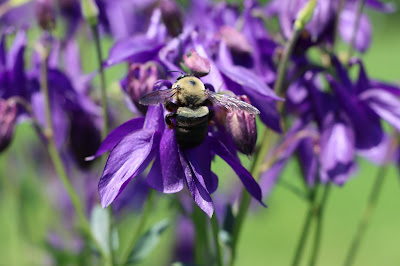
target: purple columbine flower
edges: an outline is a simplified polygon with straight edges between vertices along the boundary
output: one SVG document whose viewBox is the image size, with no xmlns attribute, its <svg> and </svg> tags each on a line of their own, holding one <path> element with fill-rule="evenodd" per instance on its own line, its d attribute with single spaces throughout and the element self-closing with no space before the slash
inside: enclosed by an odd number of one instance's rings
<svg viewBox="0 0 400 266">
<path fill-rule="evenodd" d="M 154 161 L 146 180 L 151 187 L 164 193 L 175 193 L 181 191 L 186 185 L 196 204 L 211 217 L 215 208 L 210 195 L 218 188 L 218 178 L 210 169 L 212 159 L 217 155 L 226 161 L 236 173 L 246 188 L 253 197 L 261 202 L 262 196 L 260 187 L 251 175 L 241 164 L 232 141 L 227 133 L 210 130 L 202 144 L 194 148 L 185 149 L 178 146 L 175 131 L 165 126 L 164 115 L 164 110 L 161 104 L 157 106 L 150 106 L 145 119 L 137 118 L 129 121 L 112 131 L 103 142 L 95 156 L 98 156 L 111 149 L 102 177 L 99 182 L 99 190 L 102 206 L 106 207 L 114 201 L 130 180 L 144 171 L 150 163 Z M 172 84 L 168 81 L 161 81 L 155 85 L 159 88 L 165 85 L 169 88 Z"/>
</svg>

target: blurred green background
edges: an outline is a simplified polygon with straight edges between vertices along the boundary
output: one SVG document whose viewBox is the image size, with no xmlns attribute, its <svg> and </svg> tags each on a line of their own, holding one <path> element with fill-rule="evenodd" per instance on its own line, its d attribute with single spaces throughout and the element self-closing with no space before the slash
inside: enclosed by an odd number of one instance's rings
<svg viewBox="0 0 400 266">
<path fill-rule="evenodd" d="M 41 265 L 50 263 L 45 243 L 49 230 L 62 232 L 67 238 L 71 229 L 62 229 L 60 209 L 52 203 L 48 196 L 51 192 L 49 180 L 45 175 L 54 174 L 52 170 L 40 168 L 44 162 L 49 160 L 36 135 L 29 125 L 25 123 L 18 127 L 11 147 L 0 156 L 0 265 Z M 283 187 L 277 185 L 266 202 L 270 208 L 256 210 L 251 213 L 245 223 L 238 249 L 238 265 L 289 265 L 293 256 L 308 207 L 307 203 Z M 342 187 L 333 187 L 327 203 L 323 224 L 321 250 L 317 265 L 341 265 L 365 207 L 366 202 L 379 167 L 360 159 L 358 173 Z M 356 261 L 355 265 L 400 265 L 400 182 L 398 169 L 391 167 L 385 179 L 381 196 Z M 368 11 L 373 27 L 373 43 L 363 58 L 369 75 L 382 80 L 400 83 L 400 13 L 389 15 Z M 162 241 L 149 259 L 142 265 L 165 265 L 169 263 L 168 255 L 172 246 L 173 229 L 169 229 Z M 119 224 L 121 245 L 124 245 L 127 237 L 134 229 L 137 222 L 136 214 L 127 215 Z M 173 215 L 167 211 L 170 197 L 161 195 L 157 201 L 151 218 L 152 222 Z M 284 172 L 282 179 L 301 186 L 299 178 L 300 170 L 295 162 L 291 162 Z M 115 81 L 124 74 L 124 67 L 118 67 L 107 71 L 107 78 L 112 91 L 115 87 Z M 94 49 L 85 49 L 84 69 L 89 72 L 96 67 L 90 62 L 95 62 Z M 213 167 L 217 174 L 226 175 L 227 166 L 219 161 Z M 307 264 L 311 245 L 307 245 L 306 252 L 303 256 L 302 266 Z M 105 40 L 103 49 L 107 51 L 111 44 L 111 40 Z M 121 98 L 116 93 L 114 105 L 120 104 Z M 307 243 L 311 244 L 312 236 Z"/>
</svg>

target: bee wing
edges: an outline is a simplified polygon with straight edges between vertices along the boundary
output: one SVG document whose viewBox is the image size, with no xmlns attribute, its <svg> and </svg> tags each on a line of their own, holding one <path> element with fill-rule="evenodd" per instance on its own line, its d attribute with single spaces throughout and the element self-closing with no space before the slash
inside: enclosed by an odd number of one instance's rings
<svg viewBox="0 0 400 266">
<path fill-rule="evenodd" d="M 227 95 L 217 93 L 207 90 L 206 89 L 206 93 L 208 97 L 211 101 L 219 106 L 223 107 L 229 111 L 230 112 L 234 110 L 242 110 L 248 113 L 253 114 L 259 114 L 260 112 L 257 108 L 243 101 Z"/>
<path fill-rule="evenodd" d="M 176 91 L 175 87 L 170 89 L 162 90 L 155 91 L 148 94 L 144 96 L 140 99 L 139 103 L 143 105 L 156 105 L 160 103 L 165 103 L 170 100 L 169 99 L 175 95 Z"/>
</svg>

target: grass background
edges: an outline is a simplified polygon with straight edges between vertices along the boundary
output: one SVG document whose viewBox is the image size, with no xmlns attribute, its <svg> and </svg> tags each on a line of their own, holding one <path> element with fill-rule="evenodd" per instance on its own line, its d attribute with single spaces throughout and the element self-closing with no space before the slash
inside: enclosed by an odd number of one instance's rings
<svg viewBox="0 0 400 266">
<path fill-rule="evenodd" d="M 45 241 L 49 231 L 58 231 L 68 238 L 72 231 L 63 229 L 61 211 L 48 195 L 59 192 L 50 190 L 51 180 L 45 176 L 54 175 L 51 167 L 46 167 L 45 161 L 50 161 L 30 126 L 26 123 L 18 126 L 14 140 L 10 148 L 0 156 L 0 265 L 40 265 L 51 262 L 45 247 Z M 283 187 L 277 186 L 267 201 L 269 209 L 257 209 L 250 214 L 244 226 L 239 246 L 238 265 L 287 265 L 291 262 L 304 220 L 308 205 Z M 370 163 L 360 159 L 358 173 L 342 187 L 333 187 L 327 203 L 324 219 L 322 244 L 318 265 L 338 265 L 342 264 L 351 239 L 354 234 L 376 175 L 378 168 Z M 400 265 L 400 259 L 400 182 L 398 169 L 391 167 L 385 179 L 383 190 L 364 241 L 361 246 L 355 265 Z M 370 77 L 400 83 L 400 16 L 398 12 L 392 16 L 368 11 L 373 25 L 373 43 L 363 58 Z M 144 265 L 168 264 L 168 257 L 174 235 L 172 229 L 165 234 L 161 243 Z M 129 214 L 119 223 L 121 246 L 133 231 L 137 222 L 137 214 Z M 151 220 L 156 221 L 167 216 L 174 216 L 168 209 L 170 196 L 161 196 L 156 202 Z M 123 75 L 124 67 L 117 67 L 107 71 L 107 78 L 110 84 L 114 105 L 120 104 L 120 97 L 113 82 Z M 299 167 L 292 161 L 285 170 L 282 178 L 295 184 L 299 183 Z M 94 50 L 80 48 L 84 51 L 83 64 L 86 71 L 94 70 Z M 223 183 L 228 183 L 225 164 L 218 160 L 213 166 L 215 171 L 225 175 Z M 302 265 L 307 265 L 310 251 L 308 247 L 303 256 Z M 105 52 L 111 44 L 111 40 L 104 40 Z M 77 179 L 84 177 L 76 175 Z"/>
</svg>

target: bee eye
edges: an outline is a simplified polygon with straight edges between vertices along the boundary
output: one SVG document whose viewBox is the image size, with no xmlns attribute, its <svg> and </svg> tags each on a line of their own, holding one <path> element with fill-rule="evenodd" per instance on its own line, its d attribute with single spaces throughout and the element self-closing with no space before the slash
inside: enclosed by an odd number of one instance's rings
<svg viewBox="0 0 400 266">
<path fill-rule="evenodd" d="M 196 86 L 196 82 L 192 80 L 188 81 L 190 82 L 190 84 L 194 86 L 195 84 Z"/>
</svg>

